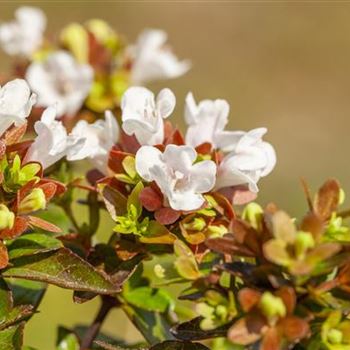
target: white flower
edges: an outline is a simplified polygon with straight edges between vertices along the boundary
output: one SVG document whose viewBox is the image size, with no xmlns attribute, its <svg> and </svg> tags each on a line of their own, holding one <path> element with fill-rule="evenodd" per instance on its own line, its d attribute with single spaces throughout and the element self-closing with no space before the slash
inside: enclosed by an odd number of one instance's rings
<svg viewBox="0 0 350 350">
<path fill-rule="evenodd" d="M 225 151 L 229 151 L 235 148 L 238 142 L 245 133 L 242 131 L 223 131 L 228 121 L 228 117 L 230 108 L 228 102 L 225 100 L 220 99 L 214 100 L 203 100 L 197 105 L 191 92 L 186 96 L 185 115 L 185 119 L 187 124 L 189 125 L 186 136 L 186 143 L 194 147 L 198 146 L 203 143 L 208 142 L 212 144 L 216 148 L 220 148 Z"/>
<path fill-rule="evenodd" d="M 143 84 L 147 82 L 164 79 L 175 78 L 185 74 L 190 69 L 190 65 L 189 61 L 179 61 L 178 59 L 165 44 L 167 40 L 167 34 L 161 30 L 149 29 L 143 31 L 140 35 L 135 46 L 131 47 L 131 52 L 133 59 L 131 74 L 131 80 L 133 84 L 138 85 Z"/>
<path fill-rule="evenodd" d="M 33 105 L 35 103 L 36 97 L 34 94 L 31 94 L 30 89 L 28 85 L 24 80 L 20 79 L 16 79 L 9 82 L 3 86 L 0 90 L 0 137 L 13 123 L 17 126 L 23 124 L 30 113 Z"/>
<path fill-rule="evenodd" d="M 258 192 L 257 183 L 261 177 L 268 175 L 273 169 L 276 163 L 276 155 L 272 145 L 262 140 L 263 135 L 267 132 L 267 128 L 259 128 L 250 131 L 244 134 L 237 143 L 235 149 L 225 157 L 219 166 L 217 180 L 215 187 L 217 189 L 234 186 L 247 184 L 251 192 Z"/>
<path fill-rule="evenodd" d="M 184 146 L 168 145 L 163 153 L 155 147 L 149 146 L 144 146 L 140 148 L 136 154 L 136 169 L 139 175 L 145 180 L 150 182 L 155 181 L 172 209 L 189 211 L 198 209 L 204 204 L 205 200 L 202 194 L 208 192 L 214 187 L 216 174 L 216 166 L 213 161 L 207 160 L 193 164 L 197 157 L 197 153 L 192 147 Z"/>
<path fill-rule="evenodd" d="M 73 151 L 78 159 L 89 158 L 96 168 L 100 170 L 102 173 L 106 173 L 108 160 L 109 151 L 118 140 L 119 136 L 119 127 L 114 116 L 110 111 L 105 111 L 105 120 L 99 120 L 92 124 L 90 124 L 83 120 L 78 122 L 72 131 L 71 136 L 74 141 L 83 140 L 83 143 L 72 147 L 72 153 Z"/>
<path fill-rule="evenodd" d="M 41 46 L 43 39 L 43 35 L 46 25 L 46 19 L 44 14 L 40 9 L 33 7 L 25 6 L 17 9 L 15 13 L 15 20 L 1 24 L 0 27 L 0 44 L 5 52 L 10 55 L 16 55 L 29 57 Z"/>
<path fill-rule="evenodd" d="M 41 163 L 44 169 L 50 166 L 62 158 L 66 155 L 69 142 L 66 130 L 61 121 L 55 121 L 56 115 L 56 107 L 48 107 L 43 113 L 40 121 L 37 121 L 34 126 L 35 131 L 38 135 L 29 148 L 25 157 L 25 162 L 36 161 Z"/>
<path fill-rule="evenodd" d="M 93 70 L 88 64 L 79 64 L 72 55 L 64 51 L 59 51 L 49 55 L 44 62 L 35 62 L 30 65 L 26 73 L 26 77 L 33 91 L 38 94 L 38 105 L 45 107 L 56 104 L 57 108 L 57 116 L 67 115 L 72 116 L 80 109 L 89 92 L 93 78 Z"/>
<path fill-rule="evenodd" d="M 167 118 L 174 110 L 176 102 L 176 98 L 170 89 L 164 89 L 160 91 L 156 99 L 153 93 L 148 89 L 141 87 L 131 87 L 124 94 L 121 102 L 122 114 L 122 127 L 125 133 L 129 135 L 135 135 L 136 138 L 141 145 L 151 145 L 162 144 L 164 137 L 164 124 L 163 119 Z"/>
</svg>

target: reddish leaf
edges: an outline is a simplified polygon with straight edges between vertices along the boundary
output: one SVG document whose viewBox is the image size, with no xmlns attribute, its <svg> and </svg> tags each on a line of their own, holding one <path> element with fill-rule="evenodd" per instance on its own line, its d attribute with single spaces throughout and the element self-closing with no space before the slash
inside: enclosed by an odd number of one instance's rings
<svg viewBox="0 0 350 350">
<path fill-rule="evenodd" d="M 229 187 L 221 189 L 218 191 L 221 193 L 231 202 L 235 205 L 243 205 L 248 203 L 256 199 L 257 195 L 257 194 L 250 191 L 249 190 L 246 186 L 236 186 L 234 187 Z"/>
<path fill-rule="evenodd" d="M 10 229 L 5 229 L 1 231 L 0 232 L 0 238 L 5 239 L 12 239 L 22 234 L 28 227 L 28 217 L 18 216 L 15 219 L 14 226 Z"/>
<path fill-rule="evenodd" d="M 63 194 L 66 190 L 66 186 L 62 183 L 58 181 L 52 179 L 42 178 L 39 183 L 40 187 L 43 184 L 50 183 L 55 185 L 56 187 L 56 191 L 54 195 L 57 196 Z"/>
<path fill-rule="evenodd" d="M 284 336 L 286 337 L 288 341 L 292 342 L 305 338 L 308 334 L 310 329 L 309 328 L 309 324 L 304 320 L 300 318 L 293 316 L 289 316 L 281 320 L 280 325 L 283 329 Z"/>
<path fill-rule="evenodd" d="M 208 142 L 204 143 L 203 143 L 195 148 L 197 152 L 197 153 L 202 154 L 210 154 L 212 150 L 212 144 Z"/>
<path fill-rule="evenodd" d="M 4 141 L 2 140 L 0 140 L 0 159 L 5 155 L 6 149 L 6 145 Z"/>
<path fill-rule="evenodd" d="M 61 233 L 62 231 L 59 227 L 45 220 L 38 217 L 30 216 L 28 216 L 29 222 L 28 222 L 30 226 L 32 226 L 40 228 L 47 231 L 57 233 Z"/>
<path fill-rule="evenodd" d="M 232 205 L 228 199 L 224 196 L 221 194 L 217 192 L 214 192 L 210 195 L 212 195 L 218 204 L 219 204 L 220 208 L 216 208 L 221 214 L 225 216 L 230 220 L 234 218 L 235 218 L 235 213 L 233 209 Z"/>
<path fill-rule="evenodd" d="M 269 328 L 265 334 L 260 347 L 260 350 L 281 350 L 280 343 L 281 343 L 281 339 L 276 328 Z"/>
<path fill-rule="evenodd" d="M 327 220 L 331 215 L 337 208 L 339 203 L 340 187 L 338 181 L 333 179 L 329 179 L 331 180 L 326 181 L 320 189 L 315 197 L 314 204 L 314 210 L 323 220 Z"/>
<path fill-rule="evenodd" d="M 124 151 L 132 154 L 136 154 L 136 153 L 141 146 L 134 135 L 130 136 L 128 135 L 123 131 L 121 132 L 120 143 Z"/>
<path fill-rule="evenodd" d="M 57 187 L 54 183 L 50 182 L 48 182 L 37 186 L 43 190 L 47 202 L 48 202 L 53 198 L 56 192 L 57 188 Z"/>
<path fill-rule="evenodd" d="M 18 142 L 21 140 L 25 133 L 27 128 L 27 123 L 25 123 L 21 125 L 16 127 L 17 126 L 14 126 L 5 133 L 4 140 L 7 146 Z"/>
<path fill-rule="evenodd" d="M 149 211 L 155 211 L 161 208 L 162 206 L 162 197 L 151 187 L 145 187 L 141 192 L 139 198 L 143 206 L 144 207 Z"/>
<path fill-rule="evenodd" d="M 319 216 L 312 212 L 309 212 L 303 219 L 301 223 L 300 229 L 303 231 L 311 233 L 316 241 L 320 239 L 324 229 L 324 223 Z"/>
<path fill-rule="evenodd" d="M 296 297 L 294 289 L 290 287 L 284 286 L 277 291 L 276 291 L 275 295 L 281 298 L 285 306 L 286 306 L 287 312 L 289 314 L 293 313 L 294 310 L 296 305 Z"/>
<path fill-rule="evenodd" d="M 114 149 L 112 149 L 109 154 L 108 165 L 109 168 L 115 173 L 124 173 L 124 169 L 122 163 L 125 157 L 129 156 L 133 156 L 132 154 L 124 152 L 120 150 Z"/>
<path fill-rule="evenodd" d="M 166 207 L 167 208 L 162 208 L 156 211 L 155 213 L 155 217 L 158 222 L 164 225 L 167 225 L 172 224 L 178 220 L 181 214 L 179 211 L 176 211 L 170 208 Z"/>
<path fill-rule="evenodd" d="M 238 296 L 239 301 L 242 308 L 244 312 L 248 312 L 257 305 L 261 297 L 261 293 L 253 289 L 249 288 L 243 288 L 243 289 L 239 291 Z"/>
<path fill-rule="evenodd" d="M 9 258 L 6 246 L 5 245 L 2 240 L 1 242 L 0 240 L 0 269 L 7 267 L 9 260 Z"/>
<path fill-rule="evenodd" d="M 261 333 L 260 335 L 262 329 L 265 325 L 265 321 L 262 316 L 256 315 L 256 317 L 252 317 L 248 316 L 240 319 L 232 326 L 228 332 L 228 338 L 234 343 L 242 345 L 248 345 L 252 344 L 256 342 L 261 338 Z"/>
</svg>

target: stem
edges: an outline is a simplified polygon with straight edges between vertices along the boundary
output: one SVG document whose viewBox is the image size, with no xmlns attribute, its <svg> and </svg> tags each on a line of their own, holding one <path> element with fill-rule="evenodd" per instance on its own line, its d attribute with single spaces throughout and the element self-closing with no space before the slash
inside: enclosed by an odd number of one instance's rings
<svg viewBox="0 0 350 350">
<path fill-rule="evenodd" d="M 102 297 L 102 302 L 99 310 L 93 322 L 89 327 L 85 334 L 83 339 L 81 343 L 80 350 L 88 350 L 99 333 L 102 325 L 105 319 L 109 312 L 116 304 L 116 300 L 113 298 L 105 296 L 106 297 Z"/>
<path fill-rule="evenodd" d="M 78 232 L 80 232 L 80 227 L 73 214 L 72 209 L 70 205 L 63 205 L 62 207 L 65 213 L 70 220 L 72 224 L 77 231 Z"/>
</svg>

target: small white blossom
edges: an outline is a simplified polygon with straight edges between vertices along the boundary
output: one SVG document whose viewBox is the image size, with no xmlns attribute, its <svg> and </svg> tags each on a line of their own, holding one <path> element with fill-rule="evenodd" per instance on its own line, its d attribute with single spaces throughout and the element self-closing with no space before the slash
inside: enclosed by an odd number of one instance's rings
<svg viewBox="0 0 350 350">
<path fill-rule="evenodd" d="M 41 163 L 44 169 L 50 166 L 65 156 L 66 156 L 69 143 L 66 129 L 60 121 L 55 120 L 56 116 L 56 107 L 48 107 L 43 113 L 40 120 L 35 123 L 34 128 L 37 136 L 29 148 L 25 157 L 25 162 L 36 161 Z"/>
<path fill-rule="evenodd" d="M 202 194 L 208 192 L 214 187 L 216 174 L 216 166 L 214 162 L 209 160 L 201 161 L 193 164 L 197 157 L 197 153 L 192 147 L 184 146 L 168 145 L 163 153 L 155 147 L 149 146 L 144 146 L 140 148 L 136 154 L 136 169 L 139 175 L 145 180 L 150 182 L 155 181 L 172 209 L 188 211 L 198 209 L 204 204 L 205 200 Z"/>
<path fill-rule="evenodd" d="M 39 9 L 34 7 L 25 6 L 17 9 L 15 13 L 15 20 L 1 24 L 0 27 L 0 45 L 7 54 L 29 57 L 41 46 L 43 39 L 43 35 L 46 25 L 46 18 L 43 12 Z"/>
<path fill-rule="evenodd" d="M 138 85 L 150 82 L 151 81 L 174 78 L 178 77 L 186 73 L 190 68 L 190 64 L 188 60 L 180 61 L 165 44 L 167 40 L 167 33 L 161 30 L 149 29 L 143 31 L 140 35 L 135 46 L 130 48 L 133 59 L 131 74 L 131 80 L 133 84 Z"/>
<path fill-rule="evenodd" d="M 67 115 L 72 116 L 80 109 L 89 92 L 93 78 L 93 70 L 88 64 L 79 64 L 72 55 L 64 51 L 59 51 L 49 55 L 44 62 L 33 62 L 27 70 L 26 77 L 32 89 L 38 96 L 38 106 L 47 107 L 54 104 L 57 106 L 57 116 Z"/>
<path fill-rule="evenodd" d="M 72 149 L 78 159 L 89 158 L 95 167 L 103 173 L 106 173 L 107 169 L 108 158 L 109 152 L 113 146 L 118 140 L 119 136 L 119 127 L 114 116 L 110 111 L 105 111 L 105 120 L 99 120 L 92 124 L 90 124 L 83 120 L 78 122 L 72 131 L 71 136 L 74 141 L 83 140 L 83 143 L 72 147 Z"/>
<path fill-rule="evenodd" d="M 141 145 L 154 145 L 162 143 L 164 138 L 164 124 L 163 119 L 167 118 L 174 110 L 176 102 L 176 98 L 170 89 L 164 89 L 160 91 L 156 99 L 153 93 L 148 89 L 141 87 L 131 87 L 124 94 L 121 102 L 122 114 L 122 127 L 125 133 L 129 135 L 135 135 L 136 138 Z"/>
<path fill-rule="evenodd" d="M 220 99 L 212 100 L 203 100 L 197 105 L 191 92 L 186 96 L 185 115 L 185 119 L 188 126 L 186 137 L 186 143 L 194 147 L 198 146 L 203 143 L 208 142 L 212 144 L 216 148 L 220 148 L 225 151 L 229 151 L 233 149 L 244 134 L 242 131 L 225 131 L 224 129 L 228 122 L 228 117 L 230 108 L 228 102 L 225 100 Z"/>
<path fill-rule="evenodd" d="M 13 123 L 17 126 L 25 123 L 26 119 L 29 115 L 31 111 L 32 107 L 36 99 L 36 95 L 32 94 L 28 85 L 25 80 L 20 79 L 16 79 L 9 82 L 1 88 L 0 86 L 0 137 Z"/>
<path fill-rule="evenodd" d="M 234 186 L 247 184 L 251 192 L 258 192 L 258 188 L 257 183 L 261 177 L 268 175 L 273 169 L 276 163 L 276 156 L 275 151 L 272 145 L 262 140 L 263 135 L 267 132 L 267 128 L 259 128 L 250 131 L 244 134 L 237 143 L 235 149 L 227 155 L 219 165 L 217 179 L 215 187 L 217 189 Z"/>
</svg>

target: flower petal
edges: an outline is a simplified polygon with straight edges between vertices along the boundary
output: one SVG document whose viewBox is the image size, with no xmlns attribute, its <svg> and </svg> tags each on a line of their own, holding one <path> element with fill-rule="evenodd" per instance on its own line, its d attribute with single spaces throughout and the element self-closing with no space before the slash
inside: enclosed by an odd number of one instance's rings
<svg viewBox="0 0 350 350">
<path fill-rule="evenodd" d="M 142 146 L 137 152 L 135 158 L 135 165 L 137 173 L 144 179 L 147 181 L 154 181 L 153 176 L 149 170 L 156 165 L 163 167 L 162 157 L 162 153 L 156 148 L 151 146 Z"/>
</svg>

